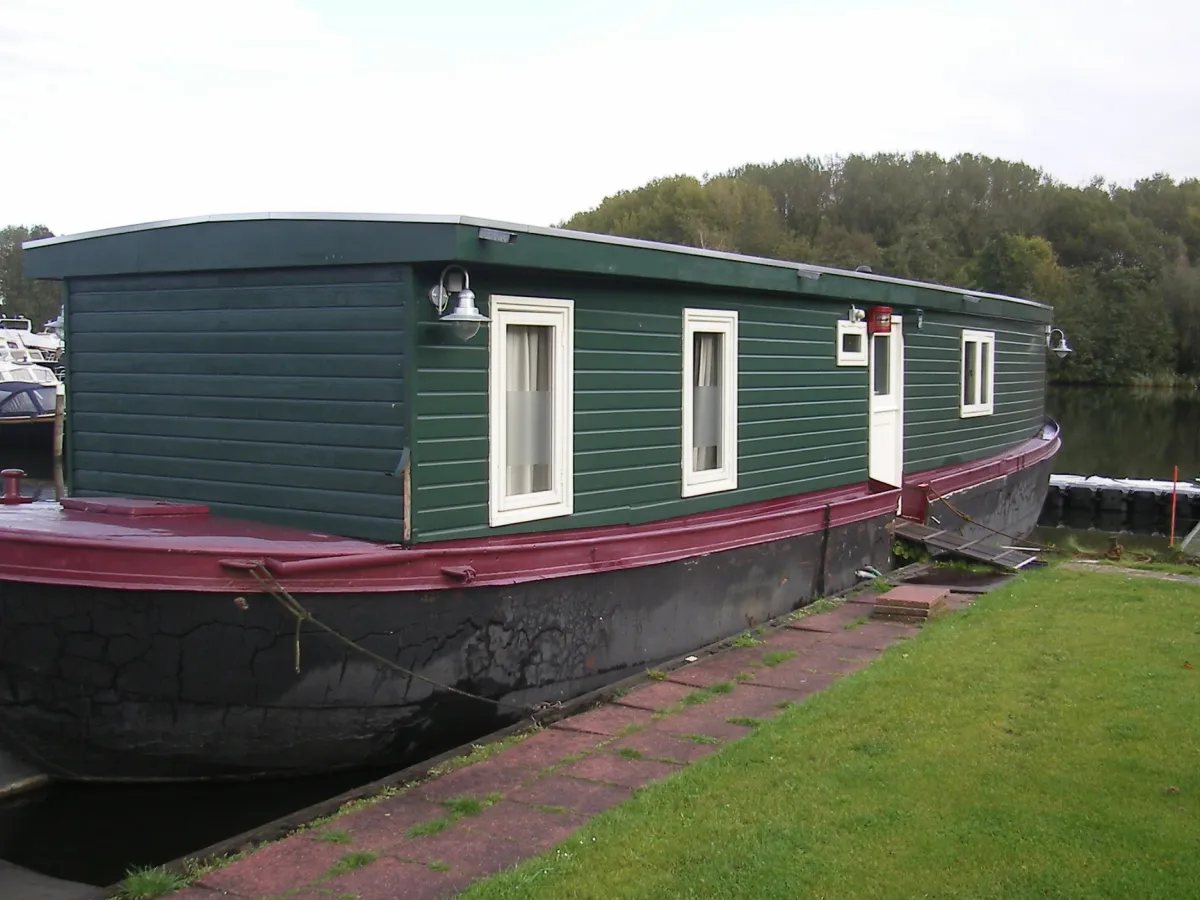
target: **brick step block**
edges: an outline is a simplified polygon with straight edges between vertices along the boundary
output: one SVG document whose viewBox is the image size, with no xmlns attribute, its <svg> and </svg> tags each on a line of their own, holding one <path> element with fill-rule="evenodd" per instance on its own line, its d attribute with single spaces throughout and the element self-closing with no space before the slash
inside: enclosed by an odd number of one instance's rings
<svg viewBox="0 0 1200 900">
<path fill-rule="evenodd" d="M 948 599 L 951 592 L 949 588 L 938 586 L 914 585 L 900 585 L 877 598 L 872 615 L 876 619 L 908 621 L 923 621 L 948 609 Z"/>
</svg>

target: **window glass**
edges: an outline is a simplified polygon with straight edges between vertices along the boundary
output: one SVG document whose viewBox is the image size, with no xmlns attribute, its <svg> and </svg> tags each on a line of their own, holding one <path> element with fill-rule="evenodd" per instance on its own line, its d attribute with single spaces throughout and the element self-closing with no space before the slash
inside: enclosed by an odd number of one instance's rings
<svg viewBox="0 0 1200 900">
<path fill-rule="evenodd" d="M 696 332 L 693 336 L 693 464 L 696 471 L 712 470 L 721 468 L 722 398 L 721 359 L 723 349 L 723 335 L 718 333 Z"/>
<path fill-rule="evenodd" d="M 550 490 L 553 451 L 552 380 L 553 329 L 549 326 L 507 325 L 505 339 L 507 356 L 506 491 L 508 495 L 525 494 Z"/>
<path fill-rule="evenodd" d="M 963 403 L 967 405 L 973 405 L 977 403 L 976 397 L 977 383 L 977 364 L 979 343 L 969 340 L 965 345 L 963 360 Z"/>
<path fill-rule="evenodd" d="M 890 335 L 877 335 L 872 338 L 874 371 L 873 372 L 873 390 L 876 395 L 885 395 L 890 393 Z"/>
<path fill-rule="evenodd" d="M 993 345 L 989 344 L 981 344 L 980 369 L 980 403 L 985 404 L 990 403 L 990 388 L 991 378 L 990 374 L 991 366 L 991 358 Z"/>
</svg>

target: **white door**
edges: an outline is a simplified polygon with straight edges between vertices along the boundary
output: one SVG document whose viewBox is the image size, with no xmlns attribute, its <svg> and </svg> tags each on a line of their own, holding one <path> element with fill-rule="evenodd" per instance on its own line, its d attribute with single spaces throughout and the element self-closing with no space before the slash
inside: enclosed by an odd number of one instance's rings
<svg viewBox="0 0 1200 900">
<path fill-rule="evenodd" d="M 900 318 L 893 315 L 890 334 L 872 335 L 869 359 L 869 477 L 896 487 L 901 486 L 903 469 L 903 349 L 902 326 Z"/>
</svg>

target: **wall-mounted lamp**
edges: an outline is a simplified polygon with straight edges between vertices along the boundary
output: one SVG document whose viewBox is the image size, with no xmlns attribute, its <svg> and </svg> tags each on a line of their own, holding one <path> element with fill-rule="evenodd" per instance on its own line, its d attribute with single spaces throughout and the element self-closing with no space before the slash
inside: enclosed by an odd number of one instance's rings
<svg viewBox="0 0 1200 900">
<path fill-rule="evenodd" d="M 1060 359 L 1064 359 L 1072 350 L 1068 343 L 1064 332 L 1060 329 L 1047 326 L 1046 337 L 1047 348 L 1052 352 Z M 1056 333 L 1058 336 L 1057 341 L 1053 338 Z"/>
<path fill-rule="evenodd" d="M 478 331 L 481 325 L 489 321 L 487 317 L 481 314 L 475 304 L 475 296 L 469 287 L 469 277 L 466 271 L 460 267 L 451 265 L 444 269 L 438 282 L 430 291 L 430 300 L 438 312 L 440 321 L 451 324 L 457 336 L 464 341 L 470 340 Z M 445 313 L 452 294 L 457 295 L 453 312 Z"/>
<path fill-rule="evenodd" d="M 866 312 L 852 305 L 848 315 L 848 320 L 852 323 L 856 323 L 864 321 L 866 317 Z"/>
<path fill-rule="evenodd" d="M 924 313 L 923 309 L 918 308 L 913 310 L 913 315 L 915 319 L 917 331 L 923 329 Z"/>
</svg>

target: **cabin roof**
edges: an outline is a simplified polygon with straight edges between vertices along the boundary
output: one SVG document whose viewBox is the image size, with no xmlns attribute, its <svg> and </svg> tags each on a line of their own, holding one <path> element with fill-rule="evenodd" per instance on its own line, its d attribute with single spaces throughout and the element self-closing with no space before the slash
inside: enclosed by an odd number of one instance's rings
<svg viewBox="0 0 1200 900">
<path fill-rule="evenodd" d="M 96 276 L 367 264 L 474 263 L 562 271 L 608 277 L 646 278 L 749 290 L 794 293 L 868 304 L 929 308 L 1048 322 L 1052 307 L 1032 300 L 881 275 L 623 237 L 512 223 L 465 216 L 404 214 L 295 212 L 222 214 L 151 222 L 28 241 L 24 245 L 26 275 L 36 278 L 61 279 Z"/>
</svg>

